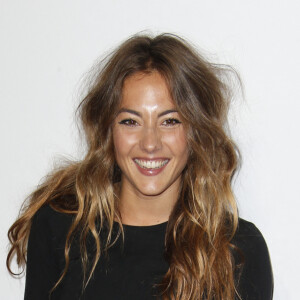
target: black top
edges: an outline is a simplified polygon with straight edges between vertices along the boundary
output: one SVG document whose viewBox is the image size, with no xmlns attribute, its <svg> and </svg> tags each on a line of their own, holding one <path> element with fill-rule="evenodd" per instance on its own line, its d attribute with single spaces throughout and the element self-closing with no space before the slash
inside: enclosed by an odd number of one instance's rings
<svg viewBox="0 0 300 300">
<path fill-rule="evenodd" d="M 109 259 L 101 256 L 93 276 L 82 295 L 82 271 L 79 247 L 72 247 L 70 253 L 70 263 L 68 271 L 62 282 L 52 294 L 50 300 L 57 300 L 140 300 L 155 299 L 153 284 L 159 283 L 168 269 L 168 265 L 163 256 L 164 248 L 164 238 L 167 222 L 151 226 L 136 226 L 124 225 L 125 237 L 124 248 L 120 237 L 115 245 L 109 249 Z M 28 243 L 27 264 L 25 294 L 25 300 L 43 300 L 49 299 L 49 292 L 59 277 L 64 267 L 64 251 L 66 235 L 72 220 L 72 216 L 54 211 L 50 206 L 43 206 L 34 217 Z M 252 223 L 239 218 L 239 226 L 233 241 L 243 252 L 245 261 L 238 289 L 243 300 L 272 300 L 273 288 L 273 278 L 268 250 L 262 234 Z M 119 226 L 115 222 L 113 231 L 115 235 Z"/>
</svg>

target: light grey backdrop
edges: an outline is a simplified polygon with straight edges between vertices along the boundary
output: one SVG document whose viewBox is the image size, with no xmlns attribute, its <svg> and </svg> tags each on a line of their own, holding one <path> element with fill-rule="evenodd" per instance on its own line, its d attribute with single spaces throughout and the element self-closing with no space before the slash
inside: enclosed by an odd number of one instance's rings
<svg viewBox="0 0 300 300">
<path fill-rule="evenodd" d="M 0 299 L 23 299 L 24 280 L 11 279 L 5 268 L 5 259 L 7 252 L 6 232 L 13 221 L 24 198 L 51 168 L 54 157 L 61 153 L 78 158 L 80 151 L 73 114 L 79 100 L 78 93 L 82 76 L 101 54 L 108 51 L 130 35 L 142 30 L 149 30 L 154 33 L 169 32 L 176 33 L 190 40 L 217 62 L 231 64 L 240 72 L 245 88 L 245 100 L 237 99 L 231 112 L 232 133 L 240 147 L 244 160 L 242 169 L 234 188 L 239 204 L 241 216 L 255 223 L 264 235 L 269 247 L 275 278 L 275 300 L 298 299 L 299 263 L 299 215 L 300 187 L 299 172 L 300 86 L 299 0 L 210 1 L 132 0 L 125 1 L 73 0 L 58 1 L 2 0 L 0 4 L 0 116 L 1 136 L 0 161 L 1 202 L 0 251 L 1 261 L 0 278 L 1 286 Z"/>
</svg>

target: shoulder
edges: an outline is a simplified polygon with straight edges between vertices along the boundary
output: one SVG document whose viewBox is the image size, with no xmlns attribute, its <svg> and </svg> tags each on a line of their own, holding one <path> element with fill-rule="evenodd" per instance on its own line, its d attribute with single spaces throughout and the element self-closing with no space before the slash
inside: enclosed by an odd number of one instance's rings
<svg viewBox="0 0 300 300">
<path fill-rule="evenodd" d="M 265 239 L 264 238 L 262 234 L 258 228 L 252 223 L 244 219 L 240 218 L 239 218 L 238 222 L 238 226 L 234 237 L 234 241 L 242 246 L 244 244 L 250 241 L 262 241 Z"/>
<path fill-rule="evenodd" d="M 262 234 L 258 228 L 252 223 L 241 218 L 239 218 L 238 227 L 232 242 L 242 253 L 246 262 L 252 260 L 252 261 L 261 259 L 259 258 L 269 259 L 269 254 L 267 245 L 265 240 Z"/>
<path fill-rule="evenodd" d="M 241 236 L 260 236 L 261 238 L 262 234 L 261 233 L 256 226 L 252 223 L 244 219 L 240 218 L 239 218 L 238 222 L 238 226 L 237 230 L 236 235 Z"/>
<path fill-rule="evenodd" d="M 74 219 L 75 214 L 66 213 L 56 210 L 54 205 L 53 207 L 51 203 L 43 206 L 35 213 L 32 223 L 30 232 L 29 241 L 32 244 L 42 244 L 46 247 L 51 248 L 53 252 L 58 256 L 60 261 L 64 261 L 64 254 L 67 237 Z M 71 244 L 69 255 L 70 259 L 76 259 L 81 256 L 80 251 L 80 239 L 81 227 L 74 231 L 70 240 Z M 88 254 L 93 253 L 95 244 L 93 236 L 89 233 L 86 238 L 86 245 Z"/>
<path fill-rule="evenodd" d="M 242 264 L 239 282 L 239 289 L 243 299 L 272 299 L 273 289 L 273 277 L 271 263 L 268 248 L 265 240 L 261 232 L 254 224 L 243 219 L 239 218 L 238 228 L 232 242 L 238 249 L 240 255 L 236 256 L 237 264 Z"/>
<path fill-rule="evenodd" d="M 72 215 L 59 212 L 55 210 L 48 203 L 39 209 L 35 214 L 32 221 L 31 230 L 31 235 L 36 235 L 43 239 L 51 240 L 55 240 L 56 243 L 64 243 L 69 229 L 72 223 L 73 217 Z"/>
<path fill-rule="evenodd" d="M 239 218 L 238 227 L 232 242 L 247 256 L 252 255 L 256 255 L 260 254 L 269 256 L 266 242 L 262 234 L 258 228 L 252 223 L 241 218 Z"/>
<path fill-rule="evenodd" d="M 33 222 L 38 224 L 39 226 L 46 227 L 50 227 L 54 229 L 56 228 L 60 228 L 71 224 L 73 216 L 70 214 L 63 213 L 58 211 L 53 208 L 52 208 L 51 204 L 47 204 L 43 206 L 35 213 L 35 214 L 33 218 Z"/>
</svg>

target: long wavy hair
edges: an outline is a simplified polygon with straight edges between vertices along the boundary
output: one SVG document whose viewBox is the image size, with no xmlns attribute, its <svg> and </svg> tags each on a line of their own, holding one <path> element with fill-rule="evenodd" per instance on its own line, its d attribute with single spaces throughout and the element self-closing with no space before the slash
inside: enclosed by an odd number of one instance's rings
<svg viewBox="0 0 300 300">
<path fill-rule="evenodd" d="M 10 266 L 12 259 L 16 254 L 18 266 L 25 266 L 27 243 L 33 216 L 42 206 L 49 204 L 55 209 L 61 212 L 75 215 L 65 242 L 65 268 L 54 288 L 60 283 L 67 271 L 69 264 L 69 252 L 76 232 L 80 232 L 80 245 L 83 268 L 85 270 L 84 285 L 88 283 L 100 257 L 115 241 L 111 239 L 114 220 L 119 222 L 119 236 L 124 234 L 118 204 L 118 194 L 115 183 L 120 180 L 120 171 L 115 161 L 112 134 L 112 125 L 120 103 L 124 80 L 137 72 L 159 72 L 166 81 L 171 95 L 184 123 L 187 127 L 187 137 L 190 156 L 182 175 L 182 181 L 180 194 L 169 218 L 165 236 L 165 256 L 169 264 L 169 269 L 158 286 L 162 299 L 213 299 L 217 300 L 234 299 L 236 293 L 235 266 L 233 255 L 234 246 L 231 242 L 237 228 L 238 218 L 237 208 L 231 186 L 231 182 L 239 162 L 238 150 L 227 132 L 227 116 L 231 94 L 228 84 L 228 74 L 234 72 L 226 66 L 213 64 L 204 58 L 188 43 L 180 37 L 170 34 L 162 34 L 154 37 L 147 35 L 136 35 L 127 40 L 103 61 L 78 109 L 87 142 L 86 156 L 80 161 L 74 161 L 52 172 L 37 189 L 27 198 L 18 218 L 10 228 L 8 234 L 11 246 L 7 259 L 8 270 L 12 273 Z M 95 255 L 91 264 L 87 254 L 86 241 L 89 234 L 93 237 L 96 247 Z M 99 238 L 99 232 L 104 226 L 108 227 L 108 236 L 103 245 Z"/>
</svg>

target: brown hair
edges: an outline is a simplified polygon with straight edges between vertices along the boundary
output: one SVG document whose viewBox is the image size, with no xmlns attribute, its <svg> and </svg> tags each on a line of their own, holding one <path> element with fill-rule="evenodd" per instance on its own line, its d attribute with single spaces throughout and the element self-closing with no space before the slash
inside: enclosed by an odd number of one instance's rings
<svg viewBox="0 0 300 300">
<path fill-rule="evenodd" d="M 234 265 L 231 240 L 237 228 L 238 214 L 231 187 L 231 181 L 238 164 L 238 151 L 225 130 L 230 94 L 226 81 L 229 68 L 210 63 L 205 59 L 189 44 L 179 37 L 169 34 L 162 34 L 155 37 L 144 35 L 136 35 L 126 41 L 109 56 L 94 79 L 90 89 L 78 108 L 87 142 L 87 153 L 82 161 L 72 162 L 51 174 L 37 190 L 30 195 L 17 220 L 10 228 L 8 234 L 11 245 L 6 264 L 11 274 L 10 263 L 12 258 L 16 253 L 18 265 L 24 265 L 26 261 L 26 247 L 33 215 L 44 205 L 50 203 L 52 207 L 61 212 L 74 214 L 74 218 L 67 237 L 65 247 L 65 269 L 55 288 L 65 275 L 69 264 L 69 252 L 75 231 L 80 231 L 80 241 L 84 271 L 88 262 L 86 246 L 87 235 L 92 233 L 97 249 L 88 278 L 84 280 L 86 285 L 101 255 L 113 242 L 111 237 L 114 218 L 121 224 L 119 233 L 123 233 L 116 189 L 113 183 L 120 180 L 120 172 L 115 162 L 111 128 L 120 102 L 123 83 L 127 77 L 138 72 L 158 71 L 165 79 L 168 85 L 173 99 L 184 122 L 188 127 L 187 136 L 190 153 L 188 163 L 182 174 L 182 188 L 177 202 L 170 216 L 165 237 L 167 259 L 170 267 L 159 286 L 163 299 L 235 299 Z M 99 232 L 105 223 L 109 227 L 108 237 L 104 246 L 99 239 Z M 101 226 L 96 226 L 98 219 Z M 73 198 L 65 197 L 72 194 Z"/>
</svg>

